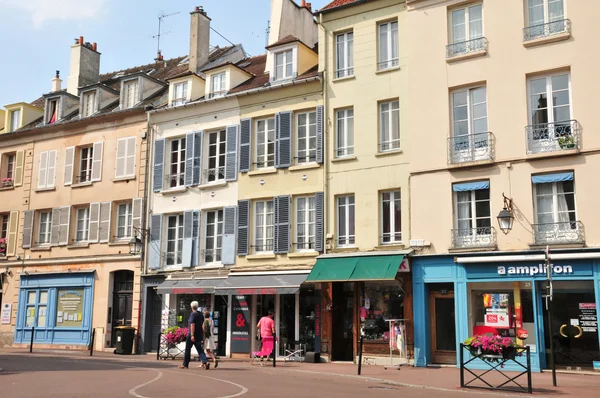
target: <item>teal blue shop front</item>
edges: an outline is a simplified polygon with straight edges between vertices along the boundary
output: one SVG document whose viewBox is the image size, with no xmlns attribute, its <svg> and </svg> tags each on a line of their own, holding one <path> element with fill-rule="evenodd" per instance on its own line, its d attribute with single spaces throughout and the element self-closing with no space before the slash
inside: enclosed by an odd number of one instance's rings
<svg viewBox="0 0 600 398">
<path fill-rule="evenodd" d="M 20 282 L 17 318 L 14 342 L 18 344 L 30 344 L 32 329 L 34 333 L 34 344 L 81 345 L 88 345 L 90 340 L 94 281 L 94 271 L 86 272 L 61 273 L 32 275 L 21 275 Z"/>
<path fill-rule="evenodd" d="M 545 296 L 547 283 L 543 261 L 515 261 L 511 259 L 532 259 L 531 252 L 515 256 L 502 256 L 503 261 L 496 261 L 493 254 L 465 255 L 459 258 L 454 256 L 413 256 L 413 292 L 415 336 L 415 366 L 424 366 L 435 364 L 460 364 L 459 354 L 459 344 L 474 334 L 498 333 L 530 347 L 532 370 L 539 371 L 547 367 L 550 341 L 553 335 L 557 368 L 593 368 L 593 361 L 600 361 L 600 342 L 596 310 L 600 305 L 600 259 L 581 259 L 585 254 L 573 254 L 573 259 L 569 260 L 568 253 L 561 254 L 561 260 L 553 260 L 553 303 L 554 321 L 550 328 Z M 516 329 L 525 329 L 529 336 L 523 341 L 517 340 L 515 334 Z M 587 252 L 590 258 L 598 255 L 594 253 Z M 524 363 L 526 358 L 517 358 Z M 481 368 L 485 368 L 486 364 L 480 363 Z"/>
</svg>

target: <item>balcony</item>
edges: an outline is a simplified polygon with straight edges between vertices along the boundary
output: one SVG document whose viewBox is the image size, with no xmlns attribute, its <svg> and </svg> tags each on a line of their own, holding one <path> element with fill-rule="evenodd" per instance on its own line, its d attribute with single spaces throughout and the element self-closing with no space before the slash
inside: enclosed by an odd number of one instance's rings
<svg viewBox="0 0 600 398">
<path fill-rule="evenodd" d="M 449 137 L 448 140 L 448 164 L 452 165 L 482 161 L 489 161 L 494 159 L 494 138 L 492 132 L 481 133 Z"/>
<path fill-rule="evenodd" d="M 218 181 L 225 180 L 225 168 L 224 166 L 222 167 L 211 168 L 204 170 L 204 181 L 209 183 Z"/>
<path fill-rule="evenodd" d="M 571 23 L 569 19 L 564 19 L 542 24 L 530 26 L 523 29 L 523 40 L 525 46 L 538 44 L 566 39 L 570 37 L 571 29 Z"/>
<path fill-rule="evenodd" d="M 180 251 L 177 251 L 173 252 L 168 252 L 164 253 L 164 263 L 166 267 L 177 266 L 181 266 L 182 264 L 182 252 Z"/>
<path fill-rule="evenodd" d="M 567 150 L 579 149 L 579 142 L 580 124 L 575 120 L 557 122 L 537 124 L 526 126 L 527 140 L 527 154 L 535 154 L 564 151 Z"/>
<path fill-rule="evenodd" d="M 570 221 L 564 222 L 538 224 L 533 224 L 533 234 L 535 245 L 566 244 L 582 244 L 585 242 L 584 227 L 581 221 Z"/>
<path fill-rule="evenodd" d="M 487 52 L 488 42 L 485 37 L 482 37 L 446 45 L 446 59 L 450 62 L 456 60 L 468 58 L 486 54 Z"/>
<path fill-rule="evenodd" d="M 496 232 L 493 226 L 486 227 L 481 227 L 461 229 L 455 229 L 451 230 L 452 248 L 457 249 L 484 248 L 492 248 L 496 247 Z"/>
<path fill-rule="evenodd" d="M 221 248 L 217 248 L 215 249 L 204 249 L 201 251 L 201 255 L 203 260 L 203 264 L 221 263 L 221 253 L 222 249 Z"/>
<path fill-rule="evenodd" d="M 175 174 L 170 174 L 166 175 L 165 180 L 165 189 L 174 189 L 180 187 L 184 187 L 185 185 L 185 173 L 173 173 Z"/>
</svg>

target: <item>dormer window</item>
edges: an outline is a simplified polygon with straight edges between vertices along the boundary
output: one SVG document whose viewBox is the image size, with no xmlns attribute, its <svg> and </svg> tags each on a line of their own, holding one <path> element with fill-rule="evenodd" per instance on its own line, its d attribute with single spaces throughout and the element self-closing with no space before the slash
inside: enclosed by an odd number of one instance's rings
<svg viewBox="0 0 600 398">
<path fill-rule="evenodd" d="M 185 104 L 187 102 L 188 94 L 188 81 L 180 83 L 174 85 L 173 94 L 172 106 L 176 106 Z"/>
<path fill-rule="evenodd" d="M 96 101 L 97 95 L 96 91 L 91 91 L 83 94 L 83 99 L 82 97 L 83 104 L 82 115 L 83 117 L 87 117 L 93 115 L 96 111 Z"/>
<path fill-rule="evenodd" d="M 212 75 L 211 80 L 211 90 L 209 94 L 209 98 L 223 97 L 226 93 L 226 72 L 222 72 L 217 74 Z"/>
<path fill-rule="evenodd" d="M 139 102 L 138 97 L 139 97 L 138 92 L 138 80 L 130 80 L 132 81 L 127 81 L 123 83 L 124 91 L 124 95 L 123 108 L 128 109 L 133 107 Z"/>
<path fill-rule="evenodd" d="M 9 123 L 10 123 L 9 127 L 9 131 L 14 131 L 20 128 L 21 126 L 21 109 L 14 109 L 16 110 L 9 111 Z"/>
<path fill-rule="evenodd" d="M 47 113 L 47 124 L 52 124 L 59 120 L 59 110 L 60 100 L 61 99 L 57 98 L 56 99 L 52 99 L 48 100 Z"/>
<path fill-rule="evenodd" d="M 275 54 L 275 80 L 280 80 L 289 79 L 293 77 L 293 51 L 291 48 L 290 50 L 282 51 Z"/>
</svg>

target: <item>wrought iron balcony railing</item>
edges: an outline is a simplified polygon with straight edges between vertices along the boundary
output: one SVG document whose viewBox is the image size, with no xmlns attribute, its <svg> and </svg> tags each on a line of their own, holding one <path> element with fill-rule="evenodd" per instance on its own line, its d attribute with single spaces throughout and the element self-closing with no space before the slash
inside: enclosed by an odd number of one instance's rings
<svg viewBox="0 0 600 398">
<path fill-rule="evenodd" d="M 533 234 L 535 244 L 543 245 L 552 244 L 560 244 L 583 243 L 585 242 L 584 226 L 581 221 L 570 221 L 564 222 L 538 224 L 533 224 Z"/>
<path fill-rule="evenodd" d="M 176 173 L 174 174 L 170 174 L 166 176 L 166 189 L 180 187 L 185 185 L 185 173 Z"/>
<path fill-rule="evenodd" d="M 523 40 L 528 41 L 540 38 L 547 37 L 563 33 L 570 32 L 571 28 L 571 23 L 569 19 L 565 19 L 561 20 L 553 21 L 548 23 L 530 26 L 523 29 Z"/>
<path fill-rule="evenodd" d="M 221 256 L 222 250 L 221 248 L 218 248 L 214 249 L 203 249 L 201 253 L 203 259 L 204 264 L 216 263 L 221 261 Z"/>
<path fill-rule="evenodd" d="M 383 152 L 392 151 L 400 149 L 400 140 L 401 139 L 397 138 L 395 139 L 389 140 L 382 142 L 380 142 L 379 147 L 379 153 Z"/>
<path fill-rule="evenodd" d="M 401 231 L 396 231 L 398 232 L 393 232 L 383 233 L 379 238 L 380 243 L 382 246 L 385 245 L 392 245 L 397 244 L 402 242 L 402 235 Z"/>
<path fill-rule="evenodd" d="M 579 149 L 579 142 L 580 124 L 575 120 L 567 120 L 558 122 L 537 124 L 526 126 L 527 140 L 527 154 L 533 154 L 551 152 L 572 149 Z"/>
<path fill-rule="evenodd" d="M 449 137 L 448 140 L 448 164 L 456 164 L 487 160 L 494 160 L 494 138 L 492 132 L 481 133 Z"/>
<path fill-rule="evenodd" d="M 455 229 L 451 230 L 452 248 L 487 248 L 496 246 L 496 232 L 493 226 L 486 227 L 481 227 L 461 229 Z"/>
<path fill-rule="evenodd" d="M 485 50 L 487 50 L 488 44 L 488 40 L 484 37 L 474 39 L 450 44 L 446 46 L 446 58 L 452 58 L 456 56 L 470 53 Z"/>
<path fill-rule="evenodd" d="M 174 266 L 181 265 L 182 263 L 182 252 L 180 251 L 177 251 L 173 252 L 168 252 L 164 253 L 164 257 L 165 261 L 164 262 L 166 266 Z"/>
<path fill-rule="evenodd" d="M 224 180 L 225 178 L 225 168 L 224 166 L 222 167 L 211 168 L 204 170 L 205 177 L 205 181 L 210 182 L 218 181 L 220 180 Z"/>
</svg>

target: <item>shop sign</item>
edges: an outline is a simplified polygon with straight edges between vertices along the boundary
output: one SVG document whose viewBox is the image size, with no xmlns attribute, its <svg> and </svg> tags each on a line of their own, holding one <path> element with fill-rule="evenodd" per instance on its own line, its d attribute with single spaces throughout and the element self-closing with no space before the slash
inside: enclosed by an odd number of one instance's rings
<svg viewBox="0 0 600 398">
<path fill-rule="evenodd" d="M 583 332 L 597 333 L 598 329 L 597 319 L 596 304 L 594 303 L 579 303 L 579 325 Z"/>
<path fill-rule="evenodd" d="M 237 294 L 240 295 L 273 295 L 277 294 L 277 289 L 275 288 L 243 288 L 239 289 L 236 289 Z"/>
<path fill-rule="evenodd" d="M 12 311 L 12 303 L 4 303 L 2 304 L 1 315 L 1 324 L 10 324 Z"/>
<path fill-rule="evenodd" d="M 83 309 L 84 289 L 71 289 L 67 290 L 58 290 L 58 300 L 56 320 L 56 325 L 59 327 L 82 327 L 83 319 Z"/>
<path fill-rule="evenodd" d="M 401 263 L 398 270 L 399 273 L 406 273 L 410 272 L 410 266 L 409 262 L 408 257 L 404 257 L 404 258 Z"/>
<path fill-rule="evenodd" d="M 547 266 L 543 264 L 529 266 L 528 265 L 516 266 L 498 266 L 497 271 L 498 275 L 522 276 L 523 275 L 527 276 L 546 275 L 547 271 Z M 553 275 L 573 274 L 573 267 L 570 265 L 552 265 L 552 271 Z"/>
<path fill-rule="evenodd" d="M 203 288 L 173 288 L 171 292 L 173 294 L 179 295 L 180 294 L 205 294 L 207 289 Z"/>
<path fill-rule="evenodd" d="M 248 353 L 250 350 L 250 310 L 248 301 L 246 295 L 236 295 L 232 297 L 232 308 L 231 347 L 231 352 L 238 353 Z"/>
<path fill-rule="evenodd" d="M 510 328 L 510 319 L 508 311 L 508 304 L 509 298 L 507 294 L 484 294 L 483 296 L 485 312 L 484 324 L 486 326 L 498 328 Z"/>
</svg>

